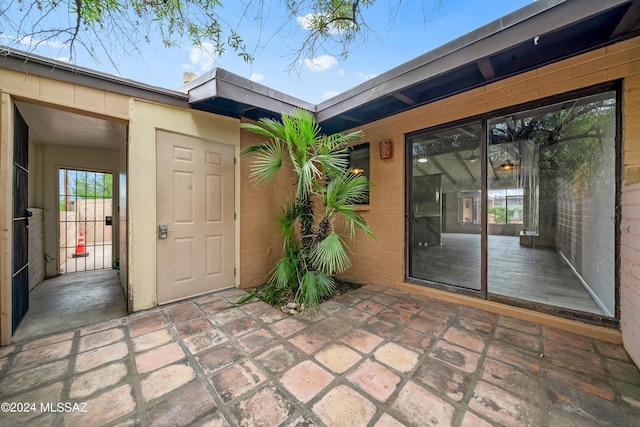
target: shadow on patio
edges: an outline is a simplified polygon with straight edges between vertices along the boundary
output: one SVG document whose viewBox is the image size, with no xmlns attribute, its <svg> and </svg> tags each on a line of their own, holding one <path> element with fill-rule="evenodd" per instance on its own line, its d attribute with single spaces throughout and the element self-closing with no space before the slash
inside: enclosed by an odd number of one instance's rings
<svg viewBox="0 0 640 427">
<path fill-rule="evenodd" d="M 640 425 L 640 373 L 622 347 L 516 319 L 371 284 L 323 304 L 319 318 L 289 317 L 261 302 L 226 310 L 224 299 L 239 292 L 234 290 L 211 294 L 102 324 L 79 329 L 22 344 L 0 348 L 0 401 L 14 403 L 2 406 L 1 425 L 104 425 L 309 426 L 491 425 L 530 426 Z"/>
</svg>

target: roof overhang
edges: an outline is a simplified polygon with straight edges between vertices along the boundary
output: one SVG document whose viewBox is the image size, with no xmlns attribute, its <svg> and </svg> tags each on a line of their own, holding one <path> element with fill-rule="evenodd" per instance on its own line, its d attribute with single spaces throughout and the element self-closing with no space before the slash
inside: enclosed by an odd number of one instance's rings
<svg viewBox="0 0 640 427">
<path fill-rule="evenodd" d="M 325 134 L 341 132 L 459 93 L 583 53 L 640 35 L 640 0 L 538 0 L 520 9 L 317 105 L 299 99 L 219 68 L 199 77 L 179 90 L 169 90 L 121 78 L 117 76 L 22 52 L 0 47 L 0 67 L 56 79 L 181 107 L 187 107 L 227 116 L 256 120 L 263 117 L 279 118 L 280 114 L 302 108 L 314 113 Z"/>
<path fill-rule="evenodd" d="M 264 117 L 279 118 L 281 113 L 291 113 L 300 108 L 315 112 L 315 105 L 267 87 L 220 68 L 216 68 L 201 76 L 186 85 L 182 89 L 188 92 L 190 107 L 201 110 L 236 117 L 245 117 L 249 119 L 256 120 Z"/>
<path fill-rule="evenodd" d="M 503 17 L 317 105 L 310 104 L 220 69 L 214 70 L 193 82 L 188 88 L 190 105 L 194 108 L 221 114 L 254 119 L 262 117 L 277 117 L 283 112 L 290 112 L 298 107 L 314 112 L 325 133 L 339 132 L 408 110 L 431 102 L 629 38 L 640 35 L 640 0 L 538 0 L 523 8 Z"/>
<path fill-rule="evenodd" d="M 640 0 L 547 0 L 538 1 L 440 47 L 318 105 L 317 110 L 317 119 L 327 133 L 348 129 L 459 93 L 635 36 L 640 33 Z"/>
<path fill-rule="evenodd" d="M 188 108 L 188 94 L 175 90 L 166 89 L 138 82 L 90 69 L 28 53 L 0 46 L 0 67 L 20 72 L 103 90 L 124 95 L 185 108 Z"/>
</svg>

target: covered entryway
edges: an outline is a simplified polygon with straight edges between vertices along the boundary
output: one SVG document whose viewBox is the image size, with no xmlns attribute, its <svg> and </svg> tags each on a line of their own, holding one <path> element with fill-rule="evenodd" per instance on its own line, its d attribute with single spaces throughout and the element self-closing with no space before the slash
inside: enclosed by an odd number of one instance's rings
<svg viewBox="0 0 640 427">
<path fill-rule="evenodd" d="M 82 112 L 59 109 L 54 105 L 40 105 L 25 99 L 14 101 L 16 142 L 23 141 L 24 150 L 13 150 L 19 156 L 20 170 L 29 171 L 13 183 L 22 189 L 13 195 L 24 195 L 24 201 L 13 212 L 24 211 L 18 220 L 14 220 L 13 258 L 20 257 L 19 278 L 24 278 L 21 288 L 12 287 L 11 297 L 14 301 L 12 315 L 23 315 L 24 319 L 19 324 L 15 320 L 12 335 L 17 339 L 28 339 L 125 315 L 127 311 L 126 291 L 117 271 L 112 269 L 112 261 L 119 256 L 117 212 L 111 212 L 111 205 L 118 202 L 120 180 L 113 180 L 121 171 L 121 152 L 126 146 L 127 124 L 105 118 L 91 117 Z M 89 192 L 95 192 L 95 188 L 82 188 L 83 193 L 67 194 L 63 171 L 99 171 L 83 173 L 85 178 L 79 177 L 75 184 L 87 187 L 90 181 L 108 181 L 108 195 L 101 190 L 100 201 L 107 197 L 109 213 L 101 207 L 97 210 L 95 200 L 80 209 L 96 218 L 100 216 L 100 226 L 105 225 L 105 216 L 109 216 L 108 245 L 102 245 L 103 252 L 98 258 L 95 249 L 85 249 L 75 258 L 71 255 L 74 269 L 68 262 L 65 249 L 60 246 L 60 241 L 69 241 L 74 253 L 80 249 L 76 236 L 69 236 L 61 230 L 60 223 L 68 223 L 70 210 L 78 212 L 78 205 L 89 201 Z M 73 232 L 82 231 L 86 245 L 95 246 L 98 240 L 103 243 L 107 234 L 97 231 L 95 222 L 84 218 L 81 228 L 76 222 Z M 104 274 L 74 272 L 86 270 L 89 260 L 95 264 L 98 259 Z M 24 236 L 16 229 L 18 224 L 24 231 Z M 69 273 L 62 281 L 58 275 Z M 16 301 L 21 302 L 20 308 L 15 305 Z M 85 254 L 94 256 L 90 260 Z"/>
<path fill-rule="evenodd" d="M 157 209 L 158 231 L 157 258 L 157 297 L 160 304 L 234 286 L 234 147 L 202 139 L 161 131 L 157 131 Z"/>
</svg>

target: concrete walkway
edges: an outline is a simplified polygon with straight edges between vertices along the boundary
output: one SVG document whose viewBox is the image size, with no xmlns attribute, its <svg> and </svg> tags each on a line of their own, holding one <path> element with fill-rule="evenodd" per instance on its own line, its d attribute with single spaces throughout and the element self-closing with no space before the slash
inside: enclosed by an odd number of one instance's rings
<svg viewBox="0 0 640 427">
<path fill-rule="evenodd" d="M 109 269 L 67 274 L 45 280 L 29 293 L 29 309 L 14 334 L 12 342 L 21 343 L 33 340 L 45 335 L 50 335 L 58 332 L 119 318 L 127 315 L 127 307 L 125 297 L 116 271 Z"/>
<path fill-rule="evenodd" d="M 135 315 L 0 349 L 0 426 L 28 425 L 67 426 L 199 425 L 206 426 L 450 426 L 640 426 L 640 373 L 621 347 L 544 326 L 378 286 L 369 285 L 323 304 L 320 318 L 289 317 L 260 302 L 225 310 L 225 298 L 238 294 L 237 290 L 217 293 Z"/>
</svg>

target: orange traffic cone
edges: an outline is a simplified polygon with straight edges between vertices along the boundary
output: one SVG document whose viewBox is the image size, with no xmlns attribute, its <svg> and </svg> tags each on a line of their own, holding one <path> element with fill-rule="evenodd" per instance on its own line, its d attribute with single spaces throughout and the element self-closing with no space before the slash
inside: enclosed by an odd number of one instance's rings
<svg viewBox="0 0 640 427">
<path fill-rule="evenodd" d="M 72 256 L 74 257 L 72 258 L 81 257 L 86 257 L 90 255 L 86 251 L 83 232 L 81 231 L 80 230 L 76 251 Z"/>
</svg>

